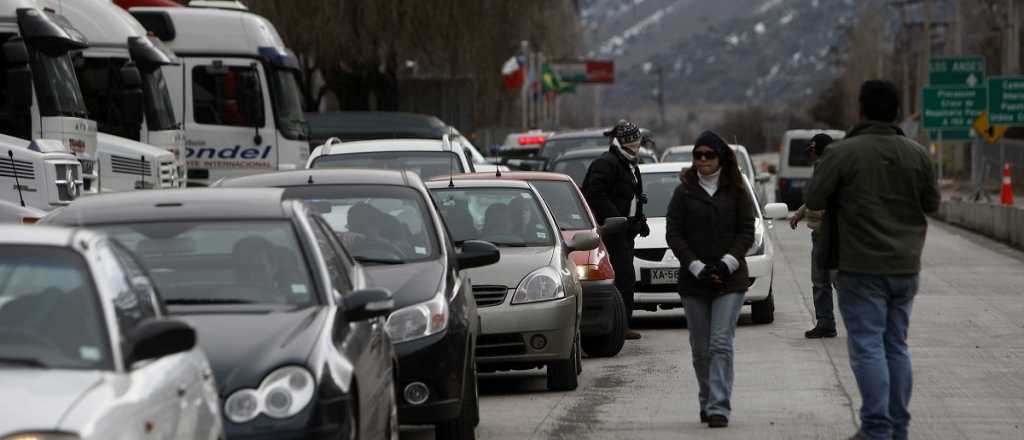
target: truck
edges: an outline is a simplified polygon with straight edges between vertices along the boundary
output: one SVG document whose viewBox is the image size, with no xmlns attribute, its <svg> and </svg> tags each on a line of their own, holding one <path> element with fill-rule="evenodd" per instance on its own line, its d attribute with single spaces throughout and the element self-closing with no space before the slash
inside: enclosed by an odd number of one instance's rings
<svg viewBox="0 0 1024 440">
<path fill-rule="evenodd" d="M 11 136 L 0 134 L 0 199 L 17 205 L 46 211 L 70 204 L 82 193 L 84 183 L 81 163 L 77 157 L 68 152 L 62 142 L 55 140 L 41 140 L 29 141 Z"/>
<path fill-rule="evenodd" d="M 97 193 L 99 188 L 96 163 L 97 155 L 97 122 L 88 119 L 86 106 L 75 74 L 70 52 L 88 47 L 84 37 L 68 27 L 60 25 L 55 17 L 38 8 L 35 0 L 5 0 L 0 3 L 0 107 L 0 133 L 29 143 L 28 139 L 50 139 L 59 141 L 81 164 L 84 193 Z"/>
<path fill-rule="evenodd" d="M 107 0 L 36 0 L 43 5 L 65 19 L 88 40 L 89 47 L 74 53 L 72 57 L 90 118 L 96 120 L 98 129 L 98 154 L 101 191 L 184 187 L 187 173 L 184 152 L 184 138 L 174 113 L 169 91 L 161 69 L 164 65 L 178 65 L 178 59 L 157 38 L 147 35 L 147 31 L 128 13 Z"/>
<path fill-rule="evenodd" d="M 207 186 L 221 179 L 279 170 L 302 169 L 310 152 L 299 84 L 300 66 L 296 57 L 285 45 L 273 25 L 263 17 L 248 11 L 190 7 L 133 7 L 128 10 L 148 30 L 156 35 L 181 61 L 180 66 L 163 66 L 163 72 L 171 92 L 175 113 L 180 116 L 184 133 L 189 185 Z"/>
</svg>

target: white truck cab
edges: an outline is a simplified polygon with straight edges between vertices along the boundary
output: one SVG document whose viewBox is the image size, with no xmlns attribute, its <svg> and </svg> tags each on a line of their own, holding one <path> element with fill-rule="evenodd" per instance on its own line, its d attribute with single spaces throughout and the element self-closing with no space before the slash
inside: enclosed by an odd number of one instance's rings
<svg viewBox="0 0 1024 440">
<path fill-rule="evenodd" d="M 183 7 L 160 8 L 138 7 L 129 10 L 146 28 L 160 38 L 181 60 L 180 66 L 163 66 L 163 72 L 170 89 L 175 112 L 183 121 L 189 185 L 207 186 L 220 179 L 273 171 L 303 168 L 309 155 L 306 125 L 302 110 L 298 59 L 287 49 L 273 25 L 263 17 L 246 11 Z"/>
<path fill-rule="evenodd" d="M 98 141 L 101 191 L 162 188 L 184 186 L 186 176 L 183 133 L 175 116 L 169 91 L 161 67 L 180 63 L 173 53 L 154 37 L 148 36 L 145 28 L 128 13 L 108 0 L 36 0 L 64 18 L 88 40 L 90 46 L 72 56 L 90 118 L 96 120 L 100 134 Z M 171 155 L 162 153 L 150 145 L 166 151 Z"/>
<path fill-rule="evenodd" d="M 97 148 L 97 122 L 88 119 L 86 107 L 69 53 L 87 47 L 85 38 L 71 28 L 61 25 L 54 16 L 38 8 L 35 0 L 3 0 L 0 4 L 0 125 L 0 133 L 20 139 L 27 144 L 29 139 L 52 139 L 58 141 L 80 161 L 84 184 L 83 191 L 89 193 L 98 192 L 96 168 Z"/>
<path fill-rule="evenodd" d="M 83 185 L 81 164 L 75 156 L 67 152 L 66 147 L 58 140 L 38 140 L 31 142 L 18 138 L 0 134 L 0 200 L 28 207 L 46 211 L 69 204 L 81 194 Z"/>
</svg>

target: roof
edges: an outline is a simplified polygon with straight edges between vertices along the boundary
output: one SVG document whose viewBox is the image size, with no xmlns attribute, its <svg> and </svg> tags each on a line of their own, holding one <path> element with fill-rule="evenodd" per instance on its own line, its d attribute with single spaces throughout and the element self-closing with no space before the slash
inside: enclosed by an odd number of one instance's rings
<svg viewBox="0 0 1024 440">
<path fill-rule="evenodd" d="M 784 135 L 795 138 L 805 138 L 810 139 L 815 135 L 821 133 L 826 133 L 834 139 L 838 140 L 845 137 L 845 132 L 840 130 L 816 129 L 798 129 L 794 130 L 787 130 Z"/>
<path fill-rule="evenodd" d="M 526 189 L 530 189 L 529 183 L 519 180 L 483 179 L 470 179 L 468 180 L 453 180 L 455 185 L 454 189 L 469 188 L 503 188 Z M 438 177 L 426 183 L 427 187 L 431 189 L 445 189 L 449 187 L 449 179 L 446 177 Z"/>
<path fill-rule="evenodd" d="M 683 145 L 681 146 L 677 146 L 671 147 L 665 150 L 665 153 L 671 152 L 692 151 L 695 145 Z M 737 144 L 730 144 L 730 147 L 734 150 L 741 150 L 746 151 L 745 146 Z"/>
<path fill-rule="evenodd" d="M 197 188 L 177 190 L 139 191 L 99 195 L 81 198 L 45 218 L 46 223 L 86 225 L 145 222 L 167 220 L 265 219 L 289 218 L 282 205 L 283 190 L 276 188 Z"/>
<path fill-rule="evenodd" d="M 0 245 L 32 245 L 59 246 L 61 247 L 69 245 L 77 230 L 73 228 L 60 227 L 56 226 L 0 224 Z"/>
<path fill-rule="evenodd" d="M 606 137 L 604 134 L 609 128 L 590 128 L 586 129 L 567 131 L 558 132 L 548 137 L 548 140 L 568 139 L 577 138 L 602 138 Z M 643 135 L 650 135 L 650 130 L 645 128 L 640 128 L 640 133 Z"/>
<path fill-rule="evenodd" d="M 398 138 L 416 138 L 439 139 L 449 131 L 447 125 L 435 116 L 401 112 L 353 112 L 306 113 L 306 119 L 310 128 L 310 137 L 315 142 L 321 143 L 328 138 L 337 137 L 344 141 Z"/>
<path fill-rule="evenodd" d="M 319 153 L 323 155 L 351 154 L 358 153 L 408 151 L 434 151 L 439 152 L 444 150 L 440 139 L 387 139 L 383 140 L 374 140 L 366 141 L 346 142 L 339 144 L 332 144 L 329 150 Z"/>
<path fill-rule="evenodd" d="M 502 172 L 500 177 L 493 173 L 481 173 L 461 174 L 453 176 L 453 180 L 503 180 L 526 181 L 572 181 L 568 175 L 558 173 L 546 172 L 524 171 L 518 171 L 516 172 Z"/>
<path fill-rule="evenodd" d="M 639 169 L 641 173 L 653 173 L 674 172 L 678 172 L 682 168 L 687 168 L 691 166 L 691 162 L 660 162 L 662 163 L 644 164 L 640 164 Z"/>
<path fill-rule="evenodd" d="M 286 50 L 284 43 L 274 26 L 263 17 L 246 11 L 183 7 L 179 8 L 137 7 L 130 10 L 138 18 L 140 14 L 147 15 L 160 14 L 170 17 L 175 31 L 175 38 L 165 42 L 166 46 L 179 55 L 190 53 L 215 54 L 239 54 L 262 56 L 260 48 L 272 48 L 282 52 Z"/>
<path fill-rule="evenodd" d="M 44 0 L 44 4 L 55 9 L 57 13 L 68 19 L 74 27 L 84 34 L 89 41 L 90 48 L 118 48 L 127 51 L 129 37 L 143 36 L 147 34 L 145 28 L 125 10 L 117 6 L 109 0 Z M 127 52 L 123 54 L 127 58 Z"/>
<path fill-rule="evenodd" d="M 557 157 L 553 162 L 565 160 L 598 157 L 608 151 L 608 148 L 587 148 L 585 149 L 579 149 L 571 150 Z"/>
<path fill-rule="evenodd" d="M 224 180 L 217 187 L 231 188 L 250 187 L 278 187 L 312 185 L 330 185 L 334 184 L 349 185 L 367 184 L 372 185 L 384 185 L 415 186 L 421 179 L 414 173 L 405 171 L 385 170 L 339 169 L 309 169 L 252 175 Z"/>
</svg>

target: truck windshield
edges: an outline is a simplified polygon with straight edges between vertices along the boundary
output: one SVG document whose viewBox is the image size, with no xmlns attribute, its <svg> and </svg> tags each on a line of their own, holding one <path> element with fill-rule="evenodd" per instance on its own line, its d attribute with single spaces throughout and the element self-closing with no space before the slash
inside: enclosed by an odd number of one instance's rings
<svg viewBox="0 0 1024 440">
<path fill-rule="evenodd" d="M 65 51 L 58 54 L 49 54 L 34 48 L 30 48 L 30 57 L 38 103 L 41 116 L 62 116 L 87 117 L 86 107 L 70 57 Z"/>
<path fill-rule="evenodd" d="M 153 131 L 171 130 L 177 127 L 173 106 L 166 80 L 160 67 L 150 69 L 142 69 L 142 77 L 143 89 L 145 101 L 146 123 L 148 130 Z"/>
<path fill-rule="evenodd" d="M 304 116 L 302 106 L 302 95 L 297 76 L 297 72 L 291 69 L 273 68 L 270 70 L 271 90 L 273 97 L 275 114 L 280 131 L 285 138 L 295 140 L 302 140 L 307 139 Z"/>
</svg>

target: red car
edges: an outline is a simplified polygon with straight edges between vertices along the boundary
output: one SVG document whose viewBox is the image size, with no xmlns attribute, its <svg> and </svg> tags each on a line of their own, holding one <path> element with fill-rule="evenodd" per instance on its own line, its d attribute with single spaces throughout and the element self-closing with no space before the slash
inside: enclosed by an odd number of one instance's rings
<svg viewBox="0 0 1024 440">
<path fill-rule="evenodd" d="M 624 343 L 625 309 L 620 294 L 614 284 L 614 272 L 604 244 L 593 250 L 575 252 L 570 255 L 576 265 L 576 269 L 583 288 L 583 315 L 580 327 L 582 348 L 588 355 L 596 357 L 609 357 L 617 355 Z M 458 180 L 502 178 L 528 182 L 536 188 L 554 217 L 564 238 L 568 239 L 579 231 L 590 230 L 600 234 L 609 228 L 625 227 L 625 219 L 610 222 L 599 227 L 580 190 L 568 175 L 545 172 L 506 172 L 499 175 L 494 173 L 480 173 L 456 175 L 453 179 Z M 448 177 L 438 177 L 433 180 L 447 180 Z"/>
</svg>

